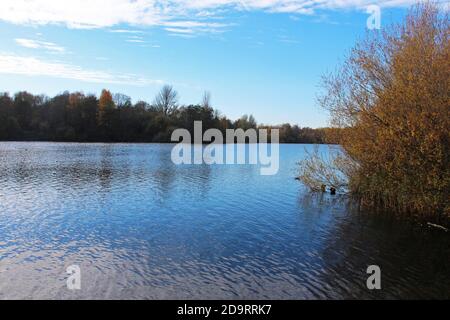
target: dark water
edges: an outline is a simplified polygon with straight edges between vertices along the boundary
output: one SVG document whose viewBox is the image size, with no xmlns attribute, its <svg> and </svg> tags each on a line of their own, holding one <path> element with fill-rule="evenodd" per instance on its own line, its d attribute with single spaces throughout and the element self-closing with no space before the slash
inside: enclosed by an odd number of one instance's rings
<svg viewBox="0 0 450 320">
<path fill-rule="evenodd" d="M 294 179 L 296 164 L 304 155 L 304 149 L 313 146 L 281 145 L 280 172 L 274 176 L 260 176 L 258 166 L 174 166 L 170 160 L 171 145 L 14 143 L 0 143 L 0 299 L 21 298 L 81 299 L 96 298 L 183 298 L 224 299 L 233 298 L 270 299 L 415 298 L 450 298 L 450 237 L 446 233 L 425 231 L 366 213 L 357 213 L 343 198 L 326 195 L 311 195 Z M 366 289 L 367 265 L 380 265 L 382 273 L 382 290 L 376 292 Z M 75 264 L 81 267 L 81 291 L 69 291 L 66 285 L 66 267 Z"/>
</svg>

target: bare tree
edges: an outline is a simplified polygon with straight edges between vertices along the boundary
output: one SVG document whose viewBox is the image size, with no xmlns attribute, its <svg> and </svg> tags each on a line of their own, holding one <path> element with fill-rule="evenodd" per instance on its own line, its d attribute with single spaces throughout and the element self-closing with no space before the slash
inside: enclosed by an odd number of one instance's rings
<svg viewBox="0 0 450 320">
<path fill-rule="evenodd" d="M 128 96 L 120 93 L 117 93 L 113 95 L 113 100 L 117 107 L 120 108 L 128 107 L 132 105 L 131 99 L 132 98 Z"/>
<path fill-rule="evenodd" d="M 210 92 L 206 91 L 205 91 L 203 96 L 201 106 L 204 108 L 212 108 L 211 100 L 211 96 Z"/>
<path fill-rule="evenodd" d="M 169 85 L 165 85 L 160 91 L 157 95 L 154 102 L 155 107 L 166 115 L 170 115 L 172 113 L 177 109 L 178 105 L 178 95 L 177 91 L 175 91 L 173 87 Z"/>
</svg>

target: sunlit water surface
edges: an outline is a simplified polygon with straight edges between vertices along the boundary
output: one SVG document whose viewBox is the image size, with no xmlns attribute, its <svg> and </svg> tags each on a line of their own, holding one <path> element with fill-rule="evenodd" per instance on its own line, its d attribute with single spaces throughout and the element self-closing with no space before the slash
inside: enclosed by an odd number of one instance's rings
<svg viewBox="0 0 450 320">
<path fill-rule="evenodd" d="M 239 298 L 256 299 L 431 298 L 450 298 L 450 243 L 448 234 L 415 228 L 365 212 L 357 212 L 340 197 L 325 195 L 311 195 L 295 180 L 296 164 L 312 146 L 281 145 L 280 172 L 274 176 L 260 176 L 259 166 L 231 165 L 206 165 L 176 166 L 170 161 L 171 145 L 147 144 L 114 144 L 0 143 L 0 299 L 24 298 L 77 299 L 234 299 Z M 367 266 L 375 264 L 382 268 L 382 290 L 374 292 L 366 288 Z M 79 264 L 81 271 L 81 291 L 69 291 L 66 285 L 66 267 Z"/>
</svg>

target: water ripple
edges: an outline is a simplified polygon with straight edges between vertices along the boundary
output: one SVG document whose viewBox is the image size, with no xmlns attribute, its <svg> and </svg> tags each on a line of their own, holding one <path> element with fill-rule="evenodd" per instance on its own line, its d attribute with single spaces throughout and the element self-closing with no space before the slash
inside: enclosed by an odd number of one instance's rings
<svg viewBox="0 0 450 320">
<path fill-rule="evenodd" d="M 276 176 L 259 176 L 259 166 L 174 166 L 170 160 L 171 145 L 129 144 L 0 143 L 0 299 L 22 298 L 79 299 L 236 299 L 256 299 L 433 298 L 450 298 L 449 238 L 445 235 L 432 233 L 426 234 L 386 219 L 363 213 L 354 213 L 345 200 L 325 195 L 311 196 L 293 179 L 296 162 L 304 156 L 304 146 L 282 145 L 280 171 Z M 371 264 L 381 265 L 383 275 L 383 290 L 378 293 L 366 289 L 366 267 Z M 78 264 L 82 271 L 82 290 L 74 292 L 66 289 L 66 267 Z"/>
</svg>

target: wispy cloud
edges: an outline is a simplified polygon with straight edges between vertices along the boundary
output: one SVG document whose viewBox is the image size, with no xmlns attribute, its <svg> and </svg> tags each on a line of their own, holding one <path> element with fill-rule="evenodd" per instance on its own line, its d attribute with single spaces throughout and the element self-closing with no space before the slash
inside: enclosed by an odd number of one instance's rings
<svg viewBox="0 0 450 320">
<path fill-rule="evenodd" d="M 231 26 L 231 24 L 213 22 L 195 21 L 190 21 L 183 20 L 179 21 L 172 21 L 164 22 L 163 25 L 165 30 L 172 34 L 185 35 L 208 34 L 221 33 L 225 31 L 227 27 Z"/>
<path fill-rule="evenodd" d="M 44 49 L 50 52 L 55 53 L 63 53 L 66 51 L 64 47 L 60 46 L 57 45 L 51 42 L 42 41 L 30 39 L 18 38 L 14 41 L 19 45 L 26 48 L 37 49 Z"/>
<path fill-rule="evenodd" d="M 165 30 L 172 33 L 189 34 L 193 34 L 194 32 L 194 30 L 189 28 L 165 28 Z"/>
<path fill-rule="evenodd" d="M 155 84 L 160 85 L 165 82 L 161 80 L 146 79 L 147 78 L 132 74 L 127 74 L 111 73 L 106 71 L 96 70 L 88 70 L 79 66 L 58 62 L 52 62 L 46 61 L 33 57 L 18 56 L 10 54 L 0 54 L 0 74 L 10 74 L 30 76 L 45 76 L 66 79 L 76 80 L 86 82 L 106 84 L 118 84 L 134 86 L 143 86 Z"/>
<path fill-rule="evenodd" d="M 212 18 L 225 9 L 239 11 L 246 10 L 276 13 L 301 14 L 313 14 L 317 11 L 328 9 L 364 9 L 368 4 L 373 4 L 373 0 L 234 0 L 195 0 L 189 1 L 181 0 L 65 0 L 0 0 L 0 20 L 18 24 L 56 24 L 65 25 L 71 28 L 112 28 L 121 25 L 129 25 L 138 27 L 157 26 L 165 28 L 177 28 L 177 30 L 170 30 L 170 32 L 183 33 L 193 33 L 220 32 L 227 24 L 218 25 L 210 22 Z M 375 2 L 381 6 L 397 7 L 413 4 L 417 0 L 380 0 Z M 115 29 L 110 32 L 123 33 L 140 33 L 140 30 Z M 190 21 L 179 21 L 185 19 Z"/>
<path fill-rule="evenodd" d="M 145 43 L 147 42 L 141 39 L 127 39 L 124 41 L 131 43 L 138 43 L 140 44 Z"/>
<path fill-rule="evenodd" d="M 114 33 L 131 34 L 142 34 L 145 32 L 141 30 L 119 29 L 112 29 L 114 30 L 110 30 L 110 32 Z"/>
<path fill-rule="evenodd" d="M 125 41 L 129 43 L 131 43 L 142 44 L 147 43 L 144 39 L 143 37 L 134 35 L 130 35 L 130 37 L 129 35 Z"/>
</svg>

